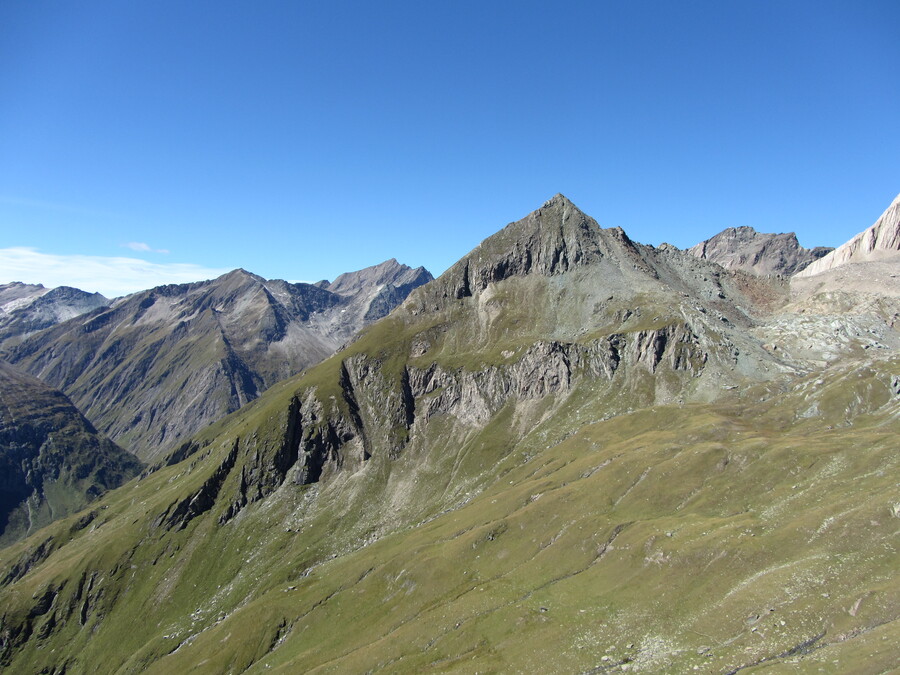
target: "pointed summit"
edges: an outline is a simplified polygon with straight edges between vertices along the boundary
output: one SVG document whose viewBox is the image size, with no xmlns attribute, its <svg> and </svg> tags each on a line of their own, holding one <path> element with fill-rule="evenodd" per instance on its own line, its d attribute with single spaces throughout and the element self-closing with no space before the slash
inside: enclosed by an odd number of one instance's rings
<svg viewBox="0 0 900 675">
<path fill-rule="evenodd" d="M 578 267 L 598 262 L 613 251 L 635 247 L 621 228 L 601 229 L 595 220 L 587 215 L 561 193 L 557 193 L 539 208 L 518 221 L 511 223 L 495 234 L 482 241 L 480 245 L 450 268 L 442 277 L 445 296 L 460 298 L 479 293 L 488 285 L 512 276 L 523 276 L 531 274 L 554 276 L 568 272 Z"/>
<path fill-rule="evenodd" d="M 597 240 L 598 225 L 561 194 L 557 194 L 523 219 L 512 223 L 487 239 L 450 269 L 447 274 L 454 279 L 454 297 L 464 297 L 483 290 L 488 284 L 513 276 L 522 276 L 532 273 L 551 276 L 565 272 L 573 266 L 599 258 L 600 252 Z"/>
<path fill-rule="evenodd" d="M 412 284 L 412 288 L 426 283 L 433 278 L 429 272 L 422 267 L 414 269 L 392 258 L 377 265 L 368 267 L 358 271 L 340 274 L 334 281 L 320 286 L 333 293 L 345 296 L 354 295 L 365 289 L 370 289 L 387 284 L 397 287 Z"/>
<path fill-rule="evenodd" d="M 542 205 L 544 208 L 556 205 L 560 205 L 565 206 L 572 208 L 577 208 L 573 202 L 561 193 L 557 193 Z"/>
</svg>

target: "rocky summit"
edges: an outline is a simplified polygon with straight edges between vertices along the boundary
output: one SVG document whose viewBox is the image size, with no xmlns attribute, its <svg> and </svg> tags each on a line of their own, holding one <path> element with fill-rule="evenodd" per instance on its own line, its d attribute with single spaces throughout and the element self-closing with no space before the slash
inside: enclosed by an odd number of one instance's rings
<svg viewBox="0 0 900 675">
<path fill-rule="evenodd" d="M 801 247 L 794 233 L 778 234 L 761 233 L 749 226 L 731 227 L 687 250 L 692 255 L 715 262 L 729 269 L 738 270 L 761 275 L 776 274 L 791 276 L 832 251 L 829 247 L 817 247 L 810 249 Z"/>
<path fill-rule="evenodd" d="M 331 354 L 361 328 L 394 307 L 415 287 L 431 279 L 430 273 L 391 261 L 358 274 L 359 281 L 334 291 L 314 285 L 265 279 L 240 269 L 211 281 L 165 286 L 134 294 L 29 336 L 4 352 L 5 358 L 27 372 L 64 391 L 100 430 L 144 460 L 157 459 L 199 430 L 250 401 L 275 382 L 296 373 Z"/>
<path fill-rule="evenodd" d="M 88 293 L 79 289 L 68 287 L 60 287 L 48 289 L 41 285 L 24 284 L 19 281 L 7 284 L 0 285 L 0 348 L 9 348 L 36 333 L 64 321 L 98 308 L 107 306 L 110 301 L 99 293 Z"/>
<path fill-rule="evenodd" d="M 139 479 L 101 497 L 90 527 L 76 527 L 81 514 L 57 522 L 0 553 L 0 665 L 12 672 L 120 673 L 419 672 L 889 672 L 900 658 L 900 584 L 896 543 L 900 498 L 897 482 L 900 369 L 896 297 L 885 293 L 867 304 L 833 307 L 826 288 L 795 289 L 788 277 L 747 275 L 669 246 L 643 246 L 618 228 L 604 229 L 560 194 L 502 229 L 326 360 L 274 386 L 224 420 L 195 434 Z"/>
</svg>

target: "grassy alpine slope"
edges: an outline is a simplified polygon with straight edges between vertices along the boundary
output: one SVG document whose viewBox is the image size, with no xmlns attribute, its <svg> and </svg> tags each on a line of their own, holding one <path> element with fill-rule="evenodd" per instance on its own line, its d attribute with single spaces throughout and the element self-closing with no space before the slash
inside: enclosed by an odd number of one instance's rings
<svg viewBox="0 0 900 675">
<path fill-rule="evenodd" d="M 900 494 L 896 483 L 900 358 L 847 360 L 810 374 L 770 353 L 750 337 L 761 295 L 770 303 L 779 291 L 682 254 L 635 244 L 617 230 L 602 230 L 560 197 L 497 234 L 341 352 L 197 435 L 156 471 L 104 496 L 89 513 L 58 522 L 0 554 L 0 664 L 14 672 L 694 672 L 886 672 L 898 659 L 900 597 L 896 576 Z"/>
</svg>

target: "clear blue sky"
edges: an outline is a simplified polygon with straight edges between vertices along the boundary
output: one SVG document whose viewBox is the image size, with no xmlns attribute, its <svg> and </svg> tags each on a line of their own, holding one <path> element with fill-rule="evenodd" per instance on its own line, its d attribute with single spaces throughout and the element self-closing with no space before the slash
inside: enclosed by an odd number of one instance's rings
<svg viewBox="0 0 900 675">
<path fill-rule="evenodd" d="M 439 273 L 489 235 L 561 191 L 605 227 L 622 226 L 636 241 L 690 246 L 729 226 L 749 225 L 766 232 L 796 231 L 803 245 L 838 245 L 871 224 L 900 190 L 900 2 L 749 2 L 257 2 L 80 2 L 9 0 L 0 4 L 0 250 L 0 283 L 23 277 L 36 265 L 27 282 L 86 269 L 117 257 L 110 268 L 135 284 L 205 274 L 240 266 L 269 278 L 315 281 L 392 258 Z"/>
</svg>

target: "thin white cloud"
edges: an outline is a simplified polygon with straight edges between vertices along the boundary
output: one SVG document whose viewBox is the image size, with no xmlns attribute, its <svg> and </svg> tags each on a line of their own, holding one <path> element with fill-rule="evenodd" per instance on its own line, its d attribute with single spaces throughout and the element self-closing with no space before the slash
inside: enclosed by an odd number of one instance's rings
<svg viewBox="0 0 900 675">
<path fill-rule="evenodd" d="M 123 246 L 132 250 L 140 252 L 147 252 L 167 254 L 171 252 L 166 249 L 154 249 L 147 244 L 143 242 L 128 242 L 130 243 L 123 244 Z"/>
<path fill-rule="evenodd" d="M 110 257 L 79 255 L 61 255 L 44 253 L 30 247 L 0 248 L 0 284 L 15 281 L 35 284 L 40 283 L 49 288 L 60 286 L 72 286 L 90 292 L 99 292 L 110 298 L 125 295 L 164 284 L 185 283 L 215 278 L 231 270 L 211 268 L 189 263 L 173 263 L 161 264 L 130 257 Z"/>
<path fill-rule="evenodd" d="M 65 212 L 70 213 L 92 216 L 113 217 L 121 217 L 121 215 L 112 212 L 88 208 L 77 205 L 52 202 L 41 200 L 22 198 L 6 195 L 0 195 L 0 204 L 4 204 L 35 209 Z"/>
</svg>

